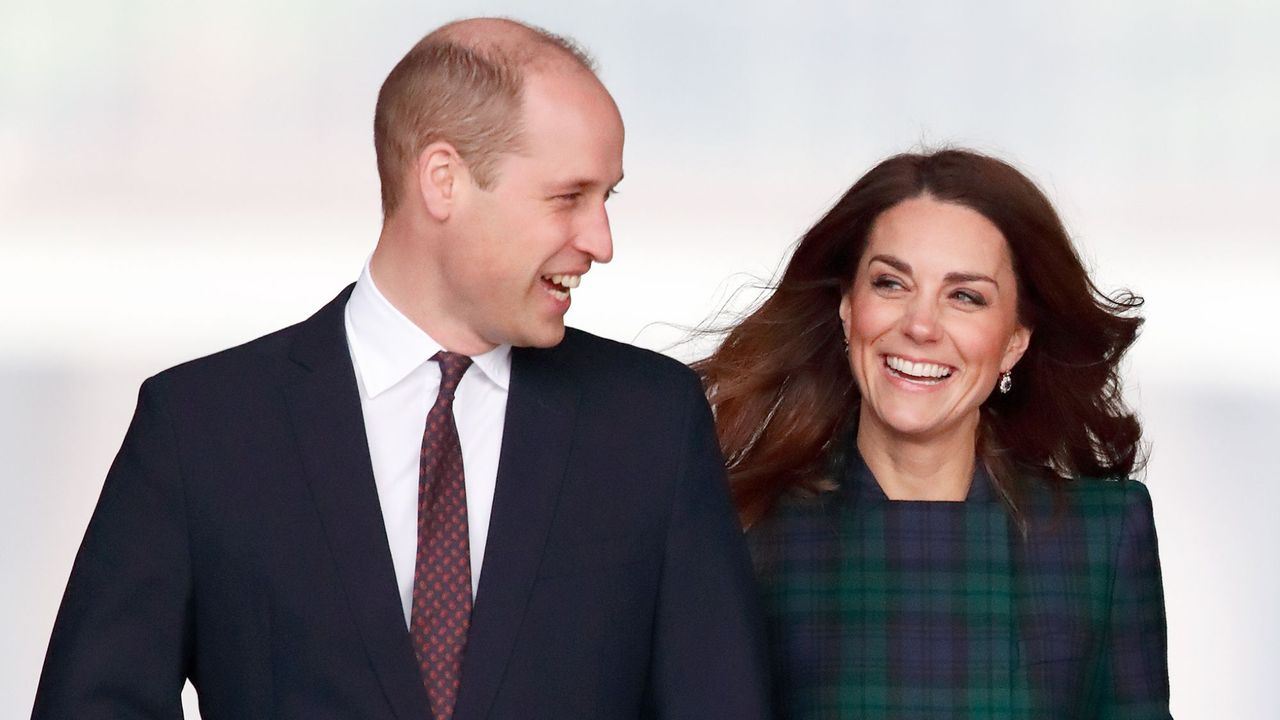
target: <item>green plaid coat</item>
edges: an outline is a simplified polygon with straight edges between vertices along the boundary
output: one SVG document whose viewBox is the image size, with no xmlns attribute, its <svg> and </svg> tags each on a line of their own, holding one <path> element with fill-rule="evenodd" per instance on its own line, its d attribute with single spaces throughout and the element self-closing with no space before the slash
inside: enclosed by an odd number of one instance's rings
<svg viewBox="0 0 1280 720">
<path fill-rule="evenodd" d="M 747 535 L 762 588 L 773 658 L 775 707 L 779 718 L 1037 718 L 1169 718 L 1164 604 L 1150 498 L 1143 484 L 1133 481 L 1076 480 L 1067 485 L 1065 503 L 1057 515 L 1048 489 L 1034 492 L 1024 511 L 1030 529 L 1024 539 L 980 468 L 964 503 L 889 501 L 862 460 L 855 453 L 841 490 L 812 497 L 786 499 Z"/>
</svg>

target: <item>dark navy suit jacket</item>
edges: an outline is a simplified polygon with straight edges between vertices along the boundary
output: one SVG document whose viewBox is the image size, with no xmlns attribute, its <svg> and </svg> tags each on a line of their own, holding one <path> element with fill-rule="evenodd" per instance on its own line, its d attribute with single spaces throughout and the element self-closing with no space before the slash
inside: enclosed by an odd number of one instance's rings
<svg viewBox="0 0 1280 720">
<path fill-rule="evenodd" d="M 181 689 L 187 677 L 196 686 L 204 720 L 266 718 L 423 720 L 431 715 L 402 612 L 367 448 L 358 392 L 342 321 L 349 288 L 307 321 L 242 346 L 171 369 L 144 382 L 136 415 L 110 472 L 75 563 L 50 643 L 33 713 L 35 718 L 179 718 Z M 487 548 L 464 660 L 455 718 L 759 718 L 768 713 L 762 628 L 749 562 L 731 507 L 710 414 L 695 376 L 676 361 L 570 329 L 561 345 L 550 349 L 516 349 Z"/>
</svg>

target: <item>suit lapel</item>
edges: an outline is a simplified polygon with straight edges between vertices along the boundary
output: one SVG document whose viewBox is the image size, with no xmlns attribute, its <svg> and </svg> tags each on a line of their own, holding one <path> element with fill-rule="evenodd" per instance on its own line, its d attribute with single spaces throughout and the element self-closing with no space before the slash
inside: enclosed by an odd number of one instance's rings
<svg viewBox="0 0 1280 720">
<path fill-rule="evenodd" d="M 404 621 L 370 460 L 359 395 L 345 335 L 344 309 L 352 288 L 348 288 L 300 327 L 290 357 L 308 371 L 301 380 L 285 388 L 291 419 L 299 445 L 303 466 L 346 597 L 368 655 L 394 713 L 403 720 L 429 717 L 429 707 Z"/>
<path fill-rule="evenodd" d="M 579 391 L 572 381 L 572 373 L 563 367 L 564 350 L 513 349 L 512 373 L 494 501 L 480 583 L 464 658 L 462 680 L 454 717 L 458 720 L 486 717 L 493 702 L 525 612 L 557 504 L 571 446 L 571 438 Z"/>
</svg>

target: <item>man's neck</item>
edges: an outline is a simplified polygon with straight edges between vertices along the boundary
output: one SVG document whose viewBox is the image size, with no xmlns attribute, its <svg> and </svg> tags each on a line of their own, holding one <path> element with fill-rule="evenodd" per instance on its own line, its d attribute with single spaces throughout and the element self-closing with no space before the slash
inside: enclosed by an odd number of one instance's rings
<svg viewBox="0 0 1280 720">
<path fill-rule="evenodd" d="M 443 310 L 443 304 L 431 294 L 444 285 L 436 275 L 436 265 L 424 249 L 424 242 L 413 235 L 415 230 L 389 221 L 384 226 L 370 261 L 370 274 L 378 291 L 402 314 L 447 350 L 471 356 L 479 355 L 493 349 L 494 345 L 483 340 L 450 313 Z"/>
</svg>

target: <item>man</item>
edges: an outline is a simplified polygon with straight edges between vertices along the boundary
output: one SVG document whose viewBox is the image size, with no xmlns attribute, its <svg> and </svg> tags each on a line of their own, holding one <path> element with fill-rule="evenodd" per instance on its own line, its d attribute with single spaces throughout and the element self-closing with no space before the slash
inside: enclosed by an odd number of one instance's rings
<svg viewBox="0 0 1280 720">
<path fill-rule="evenodd" d="M 571 294 L 592 265 L 613 255 L 605 202 L 622 176 L 623 129 L 617 109 L 582 54 L 561 38 L 506 20 L 476 19 L 448 25 L 425 37 L 392 71 L 379 95 L 374 128 L 386 221 L 375 251 L 360 280 L 308 320 L 259 340 L 164 372 L 143 384 L 137 413 L 110 473 L 76 561 L 50 644 L 33 715 L 42 718 L 177 717 L 184 678 L 196 685 L 204 718 L 752 718 L 766 715 L 761 635 L 745 551 L 728 500 L 710 416 L 694 376 L 675 361 L 563 327 Z"/>
</svg>

